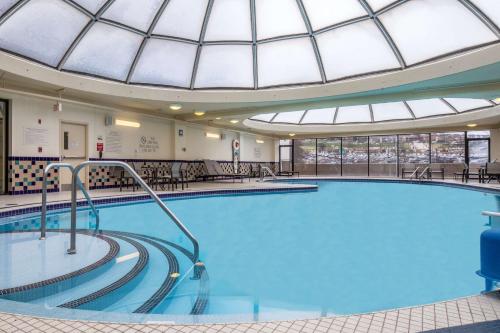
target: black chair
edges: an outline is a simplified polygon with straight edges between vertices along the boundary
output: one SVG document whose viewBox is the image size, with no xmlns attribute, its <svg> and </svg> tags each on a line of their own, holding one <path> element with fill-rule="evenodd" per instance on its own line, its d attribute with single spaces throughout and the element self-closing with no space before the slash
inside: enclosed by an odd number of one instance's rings
<svg viewBox="0 0 500 333">
<path fill-rule="evenodd" d="M 484 171 L 484 175 L 485 179 L 490 184 L 491 180 L 496 179 L 500 184 L 500 162 L 491 162 L 486 164 Z"/>
<path fill-rule="evenodd" d="M 169 168 L 166 166 L 161 166 L 155 169 L 155 171 L 154 180 L 156 188 L 160 187 L 161 190 L 168 190 L 170 185 L 172 182 L 172 177 Z"/>
<path fill-rule="evenodd" d="M 172 190 L 174 190 L 174 184 L 176 189 L 178 188 L 178 184 L 180 183 L 182 187 L 182 190 L 184 190 L 184 186 L 185 184 L 187 189 L 189 186 L 189 181 L 187 175 L 187 164 L 183 164 L 182 162 L 173 162 L 171 168 L 170 179 L 172 187 Z"/>
</svg>

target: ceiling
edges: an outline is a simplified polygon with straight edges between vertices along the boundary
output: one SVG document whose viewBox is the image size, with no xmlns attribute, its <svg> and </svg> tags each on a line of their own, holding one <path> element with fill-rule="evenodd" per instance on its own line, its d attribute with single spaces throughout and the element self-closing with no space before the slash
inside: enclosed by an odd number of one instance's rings
<svg viewBox="0 0 500 333">
<path fill-rule="evenodd" d="M 247 118 L 260 114 L 322 109 L 335 110 L 341 107 L 438 98 L 472 98 L 493 100 L 500 97 L 500 2 L 495 0 L 169 0 L 134 1 L 130 0 L 4 0 L 0 5 L 0 91 L 13 91 L 73 101 L 222 127 L 285 136 L 289 128 L 270 129 L 259 126 L 248 127 Z M 461 126 L 475 119 L 485 126 L 498 125 L 500 121 L 494 109 L 480 114 L 476 111 L 449 117 L 442 117 L 390 121 L 386 124 L 358 122 L 338 126 L 334 131 L 387 131 L 395 128 L 414 129 L 438 126 L 442 127 Z M 196 48 L 195 60 L 180 52 L 175 48 Z M 239 51 L 252 48 L 251 61 Z M 310 129 L 306 133 L 332 131 L 325 128 Z M 170 110 L 172 104 L 180 104 L 181 110 Z M 132 40 L 136 41 L 135 48 L 125 47 Z M 176 80 L 185 84 L 172 84 L 169 80 Z M 205 112 L 202 116 L 193 115 L 197 111 Z"/>
<path fill-rule="evenodd" d="M 112 80 L 132 85 L 148 85 L 192 90 L 229 89 L 251 90 L 300 85 L 319 85 L 375 73 L 399 71 L 455 54 L 500 42 L 500 2 L 492 0 L 210 0 L 4 0 L 0 8 L 0 49 L 24 57 L 60 71 L 76 73 Z"/>
</svg>

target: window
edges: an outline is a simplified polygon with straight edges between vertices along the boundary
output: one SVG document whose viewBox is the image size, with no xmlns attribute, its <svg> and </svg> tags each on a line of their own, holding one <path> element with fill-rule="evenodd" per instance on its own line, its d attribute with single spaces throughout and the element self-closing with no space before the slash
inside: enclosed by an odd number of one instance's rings
<svg viewBox="0 0 500 333">
<path fill-rule="evenodd" d="M 429 134 L 414 134 L 412 135 L 399 135 L 399 153 L 400 163 L 405 164 L 429 164 Z"/>
<path fill-rule="evenodd" d="M 316 139 L 301 139 L 299 140 L 294 140 L 294 170 L 306 175 L 316 175 Z"/>
<path fill-rule="evenodd" d="M 342 149 L 343 167 L 342 169 L 343 175 L 350 176 L 368 176 L 368 137 L 348 137 L 342 139 Z"/>
<path fill-rule="evenodd" d="M 398 161 L 397 152 L 397 136 L 374 136 L 370 138 L 369 150 L 370 166 L 370 176 L 388 176 L 397 177 L 397 165 Z"/>
<path fill-rule="evenodd" d="M 341 175 L 341 138 L 328 138 L 324 139 L 317 139 L 317 171 L 318 175 Z"/>
<path fill-rule="evenodd" d="M 465 132 L 453 132 L 451 133 L 435 133 L 431 134 L 431 162 L 433 163 L 433 167 L 437 167 L 444 168 L 445 172 L 445 176 L 451 176 L 456 172 L 460 172 L 463 170 L 463 166 L 465 162 Z"/>
</svg>

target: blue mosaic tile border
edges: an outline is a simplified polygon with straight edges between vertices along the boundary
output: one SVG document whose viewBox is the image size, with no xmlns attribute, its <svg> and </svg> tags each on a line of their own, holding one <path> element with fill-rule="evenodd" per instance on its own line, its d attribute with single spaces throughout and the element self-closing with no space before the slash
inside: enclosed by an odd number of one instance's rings
<svg viewBox="0 0 500 333">
<path fill-rule="evenodd" d="M 283 193 L 311 191 L 316 191 L 318 186 L 312 185 L 305 185 L 300 187 L 255 189 L 221 190 L 217 190 L 194 192 L 182 192 L 158 194 L 161 199 L 204 197 L 207 196 L 220 196 L 244 194 L 248 194 Z M 148 201 L 152 200 L 150 196 L 145 194 L 146 195 L 138 195 L 114 197 L 102 198 L 97 198 L 92 202 L 96 205 L 123 204 L 124 203 Z M 37 213 L 41 212 L 41 206 L 35 206 L 31 207 L 4 211 L 0 211 L 0 218 L 11 217 L 21 215 Z M 72 206 L 70 202 L 61 202 L 63 203 L 49 204 L 47 206 L 47 211 L 68 209 Z M 77 201 L 77 207 L 84 207 L 88 206 L 87 201 Z"/>
<path fill-rule="evenodd" d="M 284 183 L 297 183 L 311 181 L 319 181 L 342 182 L 362 182 L 385 183 L 399 183 L 403 184 L 426 185 L 440 186 L 458 188 L 463 189 L 483 192 L 496 195 L 500 195 L 500 189 L 482 187 L 474 184 L 469 184 L 449 183 L 437 180 L 435 181 L 424 180 L 420 181 L 414 180 L 390 179 L 371 179 L 349 178 L 332 178 L 310 177 L 304 177 L 304 178 L 268 180 L 265 180 L 269 182 Z"/>
</svg>

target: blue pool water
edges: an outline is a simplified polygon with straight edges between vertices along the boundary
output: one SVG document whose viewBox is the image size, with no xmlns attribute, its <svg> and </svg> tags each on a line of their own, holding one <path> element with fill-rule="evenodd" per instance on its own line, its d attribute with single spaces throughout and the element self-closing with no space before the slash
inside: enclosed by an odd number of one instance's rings
<svg viewBox="0 0 500 333">
<path fill-rule="evenodd" d="M 474 272 L 479 269 L 479 237 L 487 220 L 479 214 L 485 210 L 499 210 L 499 196 L 476 191 L 440 186 L 393 183 L 318 181 L 319 191 L 278 194 L 220 196 L 168 200 L 167 204 L 200 241 L 201 256 L 209 276 L 209 301 L 204 314 L 210 316 L 233 316 L 247 320 L 257 320 L 366 312 L 435 302 L 480 293 L 484 282 Z M 100 208 L 101 229 L 118 230 L 163 238 L 191 250 L 191 245 L 153 202 Z M 141 281 L 123 289 L 117 303 L 98 310 L 130 312 L 132 308 L 127 302 L 141 302 L 137 295 L 152 292 L 161 279 L 148 278 L 147 274 L 165 275 L 166 269 L 158 261 L 162 253 L 150 249 L 151 262 Z M 192 304 L 196 288 L 189 277 L 191 266 L 189 261 L 178 256 L 183 277 L 171 296 L 151 312 L 185 316 L 188 305 Z M 51 216 L 50 222 L 53 227 L 68 227 L 68 213 Z M 92 226 L 91 218 L 79 218 L 80 227 Z M 32 303 L 45 303 L 39 300 Z"/>
</svg>

